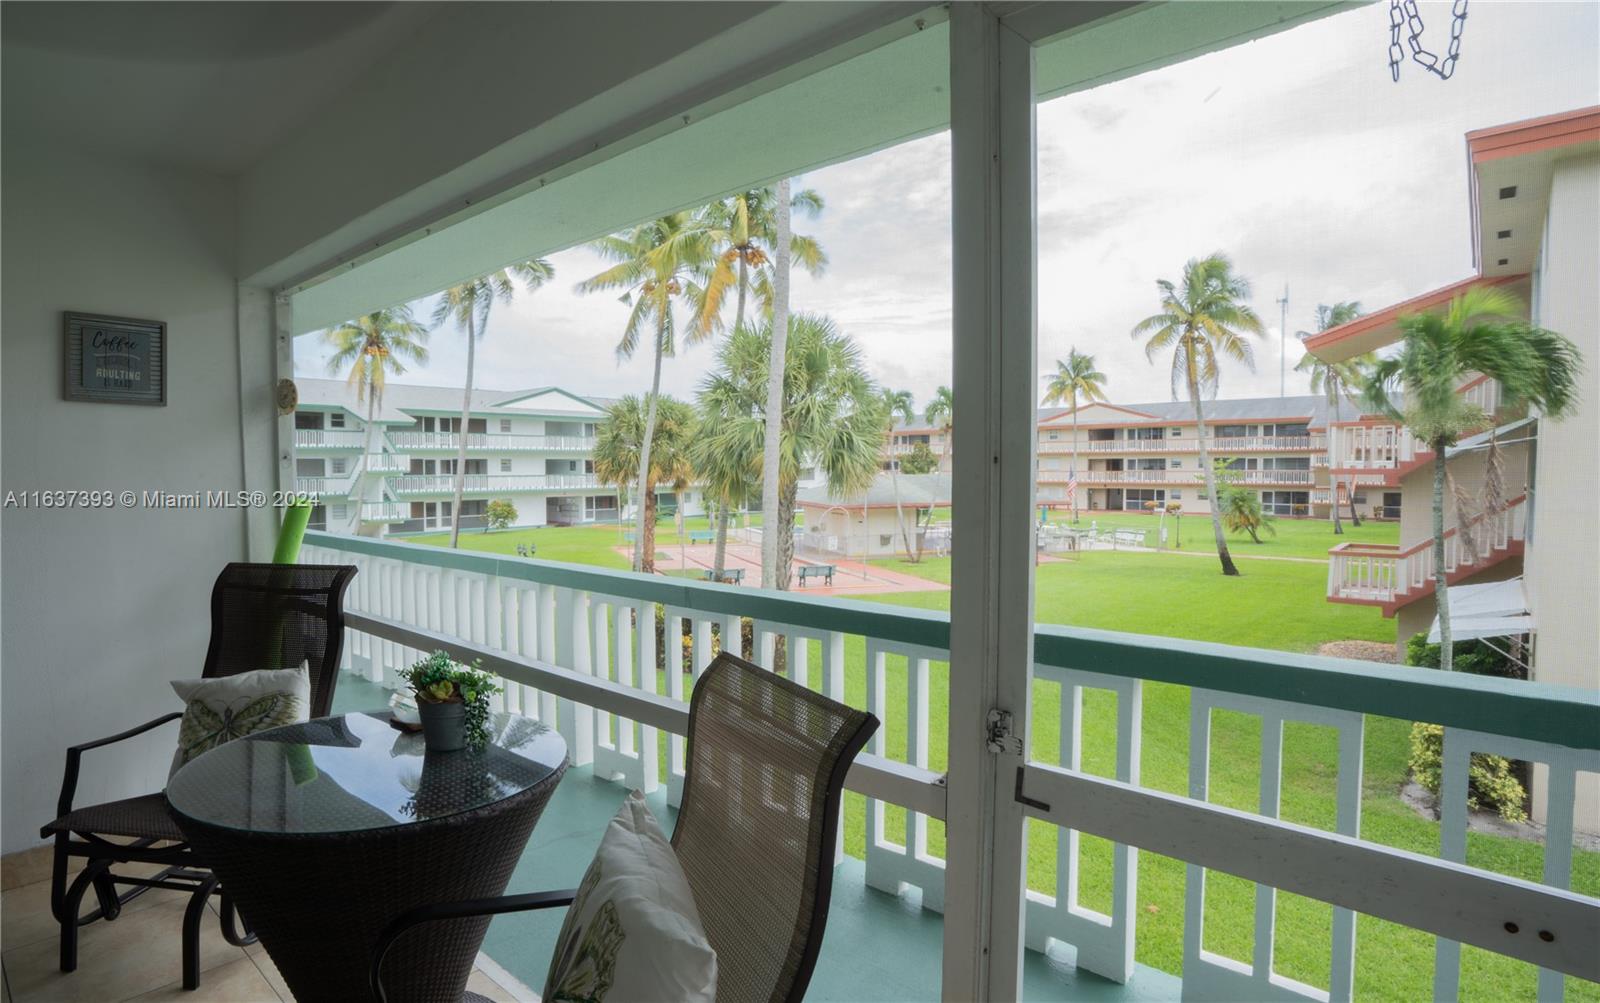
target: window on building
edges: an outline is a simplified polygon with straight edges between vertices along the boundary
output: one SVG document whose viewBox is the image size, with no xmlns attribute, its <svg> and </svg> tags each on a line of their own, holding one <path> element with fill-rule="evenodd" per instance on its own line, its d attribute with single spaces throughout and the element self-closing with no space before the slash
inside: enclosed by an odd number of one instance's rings
<svg viewBox="0 0 1600 1003">
<path fill-rule="evenodd" d="M 1310 510 L 1310 493 L 1305 491 L 1263 491 L 1261 494 L 1263 511 L 1282 516 L 1299 516 L 1308 515 Z"/>
<path fill-rule="evenodd" d="M 323 428 L 324 415 L 320 412 L 314 412 L 296 411 L 294 418 L 296 429 L 318 430 Z"/>
<path fill-rule="evenodd" d="M 485 434 L 487 431 L 487 419 L 481 418 L 469 419 L 468 426 L 468 434 Z"/>
<path fill-rule="evenodd" d="M 510 433 L 512 430 L 512 423 L 510 418 L 503 418 L 499 420 L 499 431 L 502 433 Z"/>
<path fill-rule="evenodd" d="M 1162 427 L 1149 428 L 1144 426 L 1140 428 L 1131 428 L 1127 430 L 1127 438 L 1131 440 L 1142 440 L 1147 441 L 1164 439 L 1166 429 Z"/>
<path fill-rule="evenodd" d="M 1088 441 L 1110 441 L 1117 438 L 1116 429 L 1100 428 L 1092 428 L 1087 430 L 1087 437 Z"/>
<path fill-rule="evenodd" d="M 330 507 L 330 514 L 335 523 L 342 523 L 348 520 L 348 508 L 346 504 L 335 504 Z"/>
<path fill-rule="evenodd" d="M 334 458 L 330 461 L 331 473 L 335 475 L 344 475 L 347 471 L 347 459 L 342 457 Z"/>
<path fill-rule="evenodd" d="M 1284 437 L 1305 437 L 1309 435 L 1309 428 L 1308 423 L 1280 423 L 1275 426 L 1273 434 Z"/>
<path fill-rule="evenodd" d="M 1182 500 L 1182 491 L 1175 489 L 1170 492 L 1170 496 L 1171 500 Z"/>
<path fill-rule="evenodd" d="M 328 415 L 328 424 L 330 428 L 341 429 L 346 427 L 346 415 L 342 412 L 335 412 Z"/>
<path fill-rule="evenodd" d="M 1169 462 L 1169 466 L 1174 469 L 1181 468 L 1182 464 L 1181 460 L 1173 457 Z"/>
<path fill-rule="evenodd" d="M 1249 426 L 1244 424 L 1224 424 L 1215 426 L 1214 433 L 1217 438 L 1233 438 L 1246 437 L 1250 435 Z"/>
<path fill-rule="evenodd" d="M 501 473 L 510 473 L 512 470 L 512 460 L 508 458 L 502 458 L 499 462 L 499 468 Z"/>
</svg>

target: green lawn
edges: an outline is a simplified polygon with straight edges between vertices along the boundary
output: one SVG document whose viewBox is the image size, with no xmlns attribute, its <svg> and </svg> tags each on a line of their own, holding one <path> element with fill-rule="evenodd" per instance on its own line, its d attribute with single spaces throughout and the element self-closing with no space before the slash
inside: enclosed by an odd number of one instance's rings
<svg viewBox="0 0 1600 1003">
<path fill-rule="evenodd" d="M 1344 534 L 1334 535 L 1330 521 L 1318 519 L 1297 519 L 1281 518 L 1274 523 L 1276 534 L 1264 533 L 1260 544 L 1253 543 L 1246 534 L 1227 534 L 1229 548 L 1234 557 L 1286 556 L 1326 559 L 1328 550 L 1339 543 L 1397 544 L 1399 540 L 1399 523 L 1365 520 L 1359 528 L 1344 521 Z M 1209 515 L 1190 514 L 1177 518 L 1128 513 L 1080 510 L 1077 528 L 1088 529 L 1092 524 L 1101 529 L 1128 528 L 1146 531 L 1149 545 L 1155 546 L 1159 538 L 1159 528 L 1164 524 L 1167 531 L 1167 547 L 1188 552 L 1214 554 L 1216 549 Z M 1051 510 L 1050 523 L 1070 524 L 1070 514 L 1060 510 Z"/>
<path fill-rule="evenodd" d="M 1295 561 L 1245 560 L 1240 578 L 1223 578 L 1212 560 L 1168 554 L 1093 551 L 1036 568 L 1036 615 L 1040 621 L 1291 651 L 1312 651 L 1323 642 L 1342 639 L 1394 640 L 1394 624 L 1372 608 L 1325 602 L 1325 564 Z M 1414 813 L 1395 796 L 1405 779 L 1409 723 L 1371 716 L 1365 738 L 1362 837 L 1420 853 L 1437 854 L 1439 825 Z M 1359 916 L 1356 991 L 1358 997 L 1407 1000 L 1431 997 L 1433 943 L 1427 935 Z M 1337 736 L 1326 728 L 1291 724 L 1284 739 L 1282 814 L 1293 822 L 1332 828 Z M 1181 975 L 1185 872 L 1180 861 L 1144 854 L 1139 865 L 1137 960 Z M 1143 697 L 1141 783 L 1174 794 L 1187 792 L 1189 703 L 1187 688 L 1147 682 Z M 1279 904 L 1274 967 L 1285 976 L 1327 987 L 1331 909 L 1319 903 L 1283 894 Z M 1253 811 L 1259 788 L 1259 721 L 1220 711 L 1213 724 L 1212 797 L 1220 803 Z M 625 568 L 616 526 L 525 530 L 462 536 L 463 548 L 513 553 L 518 542 L 535 542 L 542 558 Z M 1205 947 L 1248 960 L 1253 936 L 1253 891 L 1248 884 L 1222 874 L 1209 879 Z M 1536 985 L 1532 968 L 1480 950 L 1464 950 L 1464 1000 L 1534 1000 Z M 1469 835 L 1469 862 L 1537 881 L 1542 861 L 1541 847 L 1515 839 Z M 1084 769 L 1109 776 L 1114 749 L 1115 696 L 1091 690 L 1084 704 Z M 1060 687 L 1036 679 L 1031 739 L 1035 759 L 1058 763 Z M 1310 557 L 1324 552 L 1332 530 L 1323 522 L 1283 521 L 1275 543 L 1235 546 L 1241 558 L 1277 545 L 1279 554 Z M 1107 909 L 1111 893 L 1110 846 L 1085 836 L 1079 898 L 1087 907 Z M 1029 826 L 1028 883 L 1034 889 L 1053 892 L 1057 867 L 1055 829 L 1034 821 Z M 942 663 L 930 671 L 930 767 L 944 769 L 948 675 Z M 890 756 L 905 757 L 905 678 L 892 659 L 886 698 L 885 739 Z M 859 707 L 865 700 L 864 641 L 847 638 L 846 697 Z M 845 807 L 846 847 L 854 856 L 864 854 L 864 800 L 848 794 Z M 1600 854 L 1580 853 L 1574 863 L 1573 888 L 1600 895 Z M 872 596 L 878 602 L 947 610 L 948 591 Z M 915 565 L 898 560 L 881 564 L 948 584 L 950 559 L 932 558 Z M 1185 519 L 1185 549 L 1209 546 L 1207 519 Z M 1394 524 L 1370 524 L 1342 539 L 1394 542 Z M 1571 999 L 1600 1000 L 1600 985 L 1568 980 Z M 887 807 L 886 832 L 903 832 L 903 811 Z M 930 850 L 943 854 L 943 826 L 929 822 Z M 1146 516 L 1095 516 L 1099 519 L 1149 526 Z M 808 662 L 820 666 L 820 651 L 813 646 Z M 662 525 L 662 543 L 677 539 Z M 415 542 L 445 542 L 439 535 Z"/>
<path fill-rule="evenodd" d="M 632 525 L 598 524 L 566 527 L 536 527 L 489 531 L 473 530 L 463 532 L 459 539 L 459 549 L 513 555 L 518 544 L 535 546 L 540 559 L 626 570 L 631 561 L 615 548 L 629 546 L 624 534 L 632 532 Z M 678 545 L 679 537 L 675 521 L 664 519 L 657 524 L 656 544 L 658 550 Z M 448 547 L 449 533 L 433 533 L 406 537 L 406 542 Z M 705 516 L 684 519 L 684 533 L 713 530 L 714 526 Z M 750 525 L 759 526 L 761 521 L 759 514 L 748 517 Z"/>
</svg>

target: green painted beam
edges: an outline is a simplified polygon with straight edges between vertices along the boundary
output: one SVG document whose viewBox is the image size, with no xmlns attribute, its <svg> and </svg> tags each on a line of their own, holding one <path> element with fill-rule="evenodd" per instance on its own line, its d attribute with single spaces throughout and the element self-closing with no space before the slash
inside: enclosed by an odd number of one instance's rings
<svg viewBox="0 0 1600 1003">
<path fill-rule="evenodd" d="M 1589 750 L 1600 749 L 1600 691 L 1547 684 L 1119 632 L 1053 625 L 1035 626 L 1036 663 L 1429 723 Z M 743 587 L 340 535 L 306 532 L 306 544 L 351 553 L 668 605 L 705 613 L 740 615 L 787 625 L 949 649 L 949 614 L 835 598 Z"/>
</svg>

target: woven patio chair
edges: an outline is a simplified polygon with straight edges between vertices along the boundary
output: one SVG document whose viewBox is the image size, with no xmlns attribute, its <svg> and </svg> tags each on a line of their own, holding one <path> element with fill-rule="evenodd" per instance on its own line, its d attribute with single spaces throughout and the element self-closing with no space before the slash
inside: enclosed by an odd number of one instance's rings
<svg viewBox="0 0 1600 1003">
<path fill-rule="evenodd" d="M 726 652 L 719 655 L 694 687 L 689 717 L 686 777 L 672 843 L 693 894 L 708 941 L 717 954 L 718 999 L 732 1001 L 797 1001 L 803 999 L 820 951 L 830 900 L 843 784 L 849 766 L 880 723 L 871 713 L 855 710 Z M 398 916 L 386 929 L 373 954 L 369 976 L 374 1000 L 419 999 L 384 963 L 392 945 L 421 924 L 571 905 L 576 889 L 423 905 Z M 483 998 L 469 992 L 464 999 L 476 1003 Z"/>
<path fill-rule="evenodd" d="M 57 818 L 41 828 L 41 836 L 55 839 L 51 892 L 51 912 L 60 926 L 60 971 L 73 972 L 78 964 L 78 928 L 99 920 L 115 921 L 125 903 L 152 888 L 191 892 L 182 930 L 183 988 L 197 989 L 200 975 L 199 926 L 209 897 L 217 888 L 217 879 L 194 854 L 171 817 L 164 793 L 158 792 L 75 809 L 73 803 L 83 752 L 109 746 L 183 717 L 176 711 L 116 735 L 68 747 Z M 252 670 L 308 664 L 311 690 L 310 717 L 327 716 L 333 699 L 343 639 L 343 594 L 356 572 L 355 567 L 231 563 L 220 572 L 211 595 L 211 637 L 201 676 L 211 679 Z M 240 929 L 225 889 L 220 900 L 222 929 L 227 941 L 239 946 L 253 942 L 253 935 Z M 115 873 L 114 864 L 151 863 L 166 866 L 151 878 Z M 92 887 L 98 906 L 85 915 L 81 909 L 83 897 Z M 69 865 L 72 858 L 84 858 L 84 867 L 69 884 Z"/>
</svg>

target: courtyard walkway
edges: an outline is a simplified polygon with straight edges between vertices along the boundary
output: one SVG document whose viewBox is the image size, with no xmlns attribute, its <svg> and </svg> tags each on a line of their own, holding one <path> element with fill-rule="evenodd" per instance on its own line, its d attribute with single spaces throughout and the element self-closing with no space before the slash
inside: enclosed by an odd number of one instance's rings
<svg viewBox="0 0 1600 1003">
<path fill-rule="evenodd" d="M 797 573 L 791 587 L 793 591 L 819 595 L 856 595 L 926 591 L 948 591 L 945 584 L 853 560 L 838 558 L 823 559 L 795 554 L 794 567 L 832 564 L 835 569 L 831 586 L 822 584 L 822 579 L 808 579 L 802 588 Z M 714 565 L 714 544 L 674 545 L 670 544 L 657 547 L 656 570 L 660 573 L 670 574 L 687 572 L 697 576 L 712 569 Z M 759 545 L 730 540 L 727 544 L 725 570 L 743 569 L 742 587 L 759 588 L 761 580 L 761 558 Z M 626 557 L 632 557 L 629 548 L 619 547 L 616 551 Z"/>
</svg>

